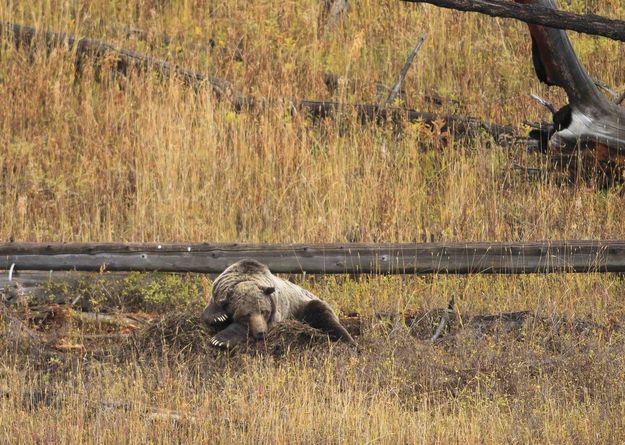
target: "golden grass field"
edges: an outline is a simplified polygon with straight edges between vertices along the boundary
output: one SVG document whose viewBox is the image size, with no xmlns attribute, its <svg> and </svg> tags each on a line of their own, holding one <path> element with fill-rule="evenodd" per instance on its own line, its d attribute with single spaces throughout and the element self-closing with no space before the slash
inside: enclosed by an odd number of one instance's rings
<svg viewBox="0 0 625 445">
<path fill-rule="evenodd" d="M 124 355 L 54 349 L 44 351 L 25 333 L 18 342 L 9 335 L 16 316 L 28 321 L 28 307 L 0 313 L 0 443 L 615 443 L 625 443 L 625 283 L 620 275 L 559 275 L 540 276 L 398 277 L 291 277 L 333 305 L 343 315 L 358 313 L 360 355 L 340 345 L 319 344 L 279 354 L 254 353 L 181 355 L 166 346 Z M 140 74 L 120 77 L 87 65 L 77 77 L 72 56 L 65 51 L 18 51 L 3 38 L 0 51 L 0 241 L 241 242 L 418 242 L 474 240 L 500 241 L 625 238 L 623 185 L 600 189 L 594 181 L 565 182 L 542 155 L 530 154 L 521 146 L 500 149 L 487 137 L 446 142 L 420 124 L 409 124 L 400 132 L 390 127 L 363 126 L 351 119 L 316 123 L 277 104 L 262 111 L 237 114 L 207 90 L 195 92 L 178 80 Z M 243 94 L 271 98 L 300 98 L 379 103 L 387 97 L 376 90 L 376 81 L 391 86 L 421 32 L 429 34 L 405 82 L 406 97 L 398 105 L 443 113 L 461 113 L 516 126 L 550 117 L 527 95 L 532 91 L 563 106 L 563 92 L 540 85 L 532 69 L 529 33 L 521 23 L 388 0 L 352 2 L 351 12 L 330 32 L 323 32 L 322 0 L 241 2 L 216 2 L 152 0 L 69 2 L 6 0 L 0 3 L 0 20 L 101 39 L 231 81 Z M 196 276 L 174 277 L 142 294 L 132 311 L 159 319 L 167 313 L 200 313 L 210 283 Z M 591 74 L 621 91 L 625 88 L 625 47 L 617 42 L 571 34 L 576 51 Z M 402 321 L 446 306 L 450 296 L 456 297 L 458 323 L 435 345 Z M 562 9 L 625 19 L 625 5 L 619 0 L 560 1 Z M 529 310 L 527 320 L 509 331 L 500 321 L 484 330 L 470 324 L 472 315 Z M 74 320 L 61 326 L 30 324 L 33 333 L 47 341 L 56 335 L 78 344 L 87 328 Z M 120 302 L 129 290 L 102 286 L 105 303 L 90 295 L 95 310 L 126 310 Z M 354 89 L 345 82 L 332 94 L 322 80 L 326 71 L 358 82 Z M 422 99 L 434 92 L 449 99 L 439 108 Z M 147 40 L 123 34 L 127 26 L 147 32 Z M 154 415 L 158 409 L 183 413 L 183 419 Z M 244 61 L 227 56 L 237 46 Z M 173 38 L 169 46 L 162 43 L 163 33 Z M 539 175 L 527 175 L 526 168 L 541 170 Z M 217 48 L 206 47 L 211 37 Z"/>
</svg>

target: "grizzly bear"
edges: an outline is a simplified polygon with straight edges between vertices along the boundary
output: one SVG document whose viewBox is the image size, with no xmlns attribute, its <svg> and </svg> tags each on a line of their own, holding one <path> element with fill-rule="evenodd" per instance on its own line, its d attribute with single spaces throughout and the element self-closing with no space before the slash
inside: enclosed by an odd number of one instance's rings
<svg viewBox="0 0 625 445">
<path fill-rule="evenodd" d="M 340 323 L 338 318 L 329 305 L 319 299 L 312 293 L 288 281 L 273 275 L 267 266 L 255 260 L 244 259 L 228 267 L 213 283 L 211 300 L 203 312 L 202 319 L 211 326 L 229 323 L 227 327 L 219 332 L 211 339 L 211 343 L 217 347 L 230 348 L 246 341 L 250 337 L 257 340 L 262 339 L 270 328 L 283 320 L 296 319 L 324 332 L 334 341 L 340 340 L 355 345 L 353 338 Z"/>
</svg>

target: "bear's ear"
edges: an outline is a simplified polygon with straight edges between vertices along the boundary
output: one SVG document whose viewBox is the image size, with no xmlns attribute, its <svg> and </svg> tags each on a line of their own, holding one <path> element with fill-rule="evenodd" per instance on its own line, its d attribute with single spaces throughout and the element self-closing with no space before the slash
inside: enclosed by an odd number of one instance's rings
<svg viewBox="0 0 625 445">
<path fill-rule="evenodd" d="M 265 295 L 270 295 L 274 293 L 275 291 L 275 287 L 271 287 L 269 286 L 267 287 L 260 287 L 262 291 Z"/>
</svg>

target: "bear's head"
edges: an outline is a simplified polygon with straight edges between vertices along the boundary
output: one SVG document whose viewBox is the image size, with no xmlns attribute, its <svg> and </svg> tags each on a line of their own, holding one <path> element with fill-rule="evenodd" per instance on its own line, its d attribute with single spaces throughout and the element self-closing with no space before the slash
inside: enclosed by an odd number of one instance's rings
<svg viewBox="0 0 625 445">
<path fill-rule="evenodd" d="M 276 291 L 274 287 L 262 286 L 252 282 L 243 282 L 236 285 L 231 299 L 225 308 L 233 322 L 247 328 L 248 335 L 256 339 L 262 339 L 266 334 L 275 312 L 275 304 L 272 298 L 272 294 Z"/>
</svg>

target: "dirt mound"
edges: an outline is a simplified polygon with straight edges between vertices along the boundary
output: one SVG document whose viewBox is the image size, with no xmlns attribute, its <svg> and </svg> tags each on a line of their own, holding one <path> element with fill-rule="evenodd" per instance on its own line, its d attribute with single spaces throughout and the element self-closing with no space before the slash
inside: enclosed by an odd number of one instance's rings
<svg viewBox="0 0 625 445">
<path fill-rule="evenodd" d="M 269 355 L 276 357 L 300 351 L 314 349 L 327 349 L 331 348 L 331 342 L 326 334 L 305 324 L 295 320 L 289 320 L 279 323 L 270 330 L 264 340 L 258 341 L 249 340 L 247 344 L 236 347 L 228 352 L 217 348 L 210 344 L 210 339 L 218 330 L 205 324 L 196 312 L 181 312 L 166 315 L 151 322 L 143 328 L 136 331 L 128 338 L 128 342 L 123 349 L 122 353 L 145 355 L 169 356 L 174 355 L 179 359 L 185 356 L 196 356 L 201 355 L 205 359 L 211 357 L 215 360 L 219 357 L 230 356 L 243 353 Z"/>
<path fill-rule="evenodd" d="M 181 312 L 168 314 L 151 322 L 145 327 L 134 332 L 129 340 L 138 351 L 156 351 L 160 352 L 173 351 L 181 353 L 206 353 L 214 350 L 209 341 L 216 331 L 208 327 L 195 312 Z"/>
<path fill-rule="evenodd" d="M 321 331 L 311 327 L 297 320 L 286 320 L 273 327 L 268 333 L 265 339 L 261 342 L 256 343 L 255 348 L 261 352 L 270 354 L 274 356 L 281 356 L 290 353 L 312 349 L 327 349 L 331 346 L 330 341 L 327 335 Z"/>
</svg>

